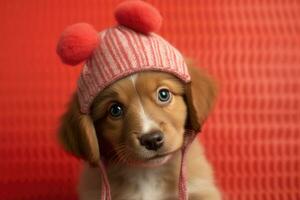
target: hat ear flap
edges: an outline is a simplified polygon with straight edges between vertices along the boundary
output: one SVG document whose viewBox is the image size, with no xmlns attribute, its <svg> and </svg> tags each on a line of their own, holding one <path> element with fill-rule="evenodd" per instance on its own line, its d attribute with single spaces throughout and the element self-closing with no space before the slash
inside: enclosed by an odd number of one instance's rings
<svg viewBox="0 0 300 200">
<path fill-rule="evenodd" d="M 62 122 L 59 131 L 59 139 L 64 148 L 69 152 L 77 157 L 81 158 L 89 162 L 92 166 L 98 165 L 100 158 L 98 141 L 92 118 L 87 114 L 82 114 L 79 109 L 79 104 L 77 99 L 77 95 L 74 95 L 74 97 L 70 104 L 69 108 L 62 118 Z"/>
<path fill-rule="evenodd" d="M 193 67 L 191 63 L 188 63 L 188 70 L 191 76 L 191 82 L 186 85 L 186 89 L 185 98 L 187 106 L 188 114 L 187 119 L 186 128 L 199 132 L 201 131 L 201 127 L 203 123 L 207 117 L 212 108 L 213 107 L 216 95 L 216 89 L 215 85 L 213 81 L 206 73 L 195 67 Z"/>
</svg>

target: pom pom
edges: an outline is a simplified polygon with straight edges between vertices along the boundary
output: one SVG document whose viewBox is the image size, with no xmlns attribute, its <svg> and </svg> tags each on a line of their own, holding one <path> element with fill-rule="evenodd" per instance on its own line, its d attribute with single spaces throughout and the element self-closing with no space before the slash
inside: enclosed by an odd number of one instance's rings
<svg viewBox="0 0 300 200">
<path fill-rule="evenodd" d="M 161 25 L 162 21 L 162 17 L 157 9 L 155 8 L 151 5 L 145 2 L 138 0 L 129 0 L 131 1 L 126 1 L 118 5 L 115 11 L 115 17 L 119 24 L 125 26 L 143 34 L 147 34 L 151 32 L 158 31 Z"/>
<path fill-rule="evenodd" d="M 60 57 L 63 62 L 70 65 L 76 65 L 82 62 L 90 57 L 93 51 L 97 46 L 99 43 L 99 39 L 98 32 L 90 25 L 86 23 L 80 23 L 69 26 L 65 29 L 60 38 L 57 47 L 57 53 Z"/>
</svg>

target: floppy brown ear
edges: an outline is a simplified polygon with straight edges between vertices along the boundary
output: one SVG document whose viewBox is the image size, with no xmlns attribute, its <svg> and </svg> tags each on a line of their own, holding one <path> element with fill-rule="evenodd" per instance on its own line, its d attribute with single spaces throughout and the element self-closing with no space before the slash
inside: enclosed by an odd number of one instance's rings
<svg viewBox="0 0 300 200">
<path fill-rule="evenodd" d="M 193 66 L 192 62 L 187 62 L 188 66 L 188 70 L 190 74 L 191 78 L 191 82 L 186 86 L 186 100 L 188 112 L 187 121 L 187 128 L 194 130 L 198 133 L 201 129 L 201 126 L 207 117 L 212 108 L 213 107 L 216 95 L 216 88 L 214 83 L 212 79 L 202 70 Z"/>
<path fill-rule="evenodd" d="M 100 160 L 99 149 L 95 128 L 94 127 L 92 118 L 87 114 L 82 114 L 80 111 L 78 99 L 76 93 L 70 103 L 69 107 L 66 113 L 63 115 L 59 131 L 59 139 L 65 149 L 72 154 L 87 161 L 92 165 L 97 165 L 99 160 Z"/>
</svg>

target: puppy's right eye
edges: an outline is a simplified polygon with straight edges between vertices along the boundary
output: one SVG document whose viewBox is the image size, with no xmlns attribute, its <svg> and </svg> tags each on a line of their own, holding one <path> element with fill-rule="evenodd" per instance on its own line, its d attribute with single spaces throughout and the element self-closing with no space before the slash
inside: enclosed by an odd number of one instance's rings
<svg viewBox="0 0 300 200">
<path fill-rule="evenodd" d="M 118 118 L 122 116 L 123 114 L 123 109 L 121 104 L 119 103 L 112 103 L 111 106 L 110 106 L 108 111 L 110 116 L 114 118 Z"/>
<path fill-rule="evenodd" d="M 157 93 L 157 100 L 156 100 L 159 105 L 167 105 L 171 102 L 172 98 L 172 94 L 169 90 L 169 89 L 163 87 L 159 87 L 161 88 L 158 88 Z"/>
</svg>

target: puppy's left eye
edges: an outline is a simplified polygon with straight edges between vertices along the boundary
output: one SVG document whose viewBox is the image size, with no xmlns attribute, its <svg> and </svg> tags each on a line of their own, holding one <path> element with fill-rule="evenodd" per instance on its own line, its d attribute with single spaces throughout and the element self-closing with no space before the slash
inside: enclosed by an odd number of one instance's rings
<svg viewBox="0 0 300 200">
<path fill-rule="evenodd" d="M 113 103 L 109 108 L 109 112 L 110 116 L 114 118 L 118 118 L 122 116 L 123 112 L 123 108 L 121 104 L 117 103 Z"/>
<path fill-rule="evenodd" d="M 171 101 L 172 97 L 172 93 L 166 88 L 159 88 L 157 92 L 157 99 L 159 103 L 164 104 L 169 103 Z"/>
</svg>

